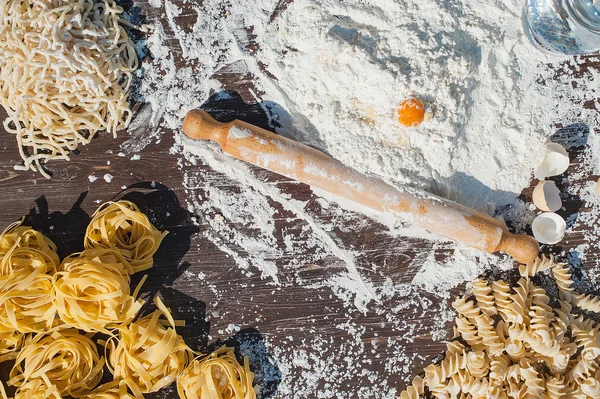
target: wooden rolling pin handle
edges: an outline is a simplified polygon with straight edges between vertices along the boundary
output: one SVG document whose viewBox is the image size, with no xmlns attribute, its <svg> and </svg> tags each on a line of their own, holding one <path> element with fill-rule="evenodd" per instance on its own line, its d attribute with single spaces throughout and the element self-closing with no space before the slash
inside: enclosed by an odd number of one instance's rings
<svg viewBox="0 0 600 399">
<path fill-rule="evenodd" d="M 533 262 L 539 253 L 539 243 L 534 237 L 527 235 L 518 235 L 511 233 L 506 229 L 496 250 L 508 253 L 519 263 L 526 264 Z"/>
<path fill-rule="evenodd" d="M 509 232 L 506 226 L 502 221 L 452 202 L 431 195 L 423 196 L 400 190 L 380 180 L 367 177 L 325 154 L 315 149 L 238 120 L 227 123 L 218 122 L 203 110 L 192 110 L 186 116 L 183 123 L 183 131 L 189 138 L 216 141 L 224 152 L 234 157 L 324 190 L 333 194 L 376 210 L 389 213 L 400 219 L 417 224 L 426 229 L 490 253 L 504 250 L 521 263 L 531 263 L 537 256 L 540 250 L 537 241 L 532 237 L 525 235 L 515 235 Z"/>
</svg>

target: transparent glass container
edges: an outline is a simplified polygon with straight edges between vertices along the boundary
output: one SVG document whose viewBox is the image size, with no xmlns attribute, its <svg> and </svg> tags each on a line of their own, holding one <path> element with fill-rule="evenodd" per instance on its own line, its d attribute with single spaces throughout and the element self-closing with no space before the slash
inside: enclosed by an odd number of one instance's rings
<svg viewBox="0 0 600 399">
<path fill-rule="evenodd" d="M 523 16 L 523 20 L 525 31 L 534 45 L 546 52 L 571 55 L 600 53 L 600 0 L 526 0 Z"/>
</svg>

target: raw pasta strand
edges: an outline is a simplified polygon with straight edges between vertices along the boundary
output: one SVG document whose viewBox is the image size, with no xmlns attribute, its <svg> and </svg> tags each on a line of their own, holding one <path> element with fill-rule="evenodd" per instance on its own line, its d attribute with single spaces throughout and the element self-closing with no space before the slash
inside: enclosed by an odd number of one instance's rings
<svg viewBox="0 0 600 399">
<path fill-rule="evenodd" d="M 15 134 L 23 164 L 18 169 L 35 170 L 48 177 L 42 166 L 51 159 L 69 160 L 71 152 L 81 145 L 88 144 L 97 132 L 105 130 L 116 136 L 117 131 L 126 127 L 132 116 L 127 99 L 132 73 L 139 66 L 133 43 L 119 23 L 123 9 L 112 0 L 17 0 L 0 2 L 0 78 L 0 102 L 9 115 L 4 122 L 5 131 Z"/>
</svg>

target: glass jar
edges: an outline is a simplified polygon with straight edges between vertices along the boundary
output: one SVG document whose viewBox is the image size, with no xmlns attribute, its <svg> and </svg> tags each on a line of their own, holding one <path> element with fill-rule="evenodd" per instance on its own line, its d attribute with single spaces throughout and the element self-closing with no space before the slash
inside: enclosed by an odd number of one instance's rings
<svg viewBox="0 0 600 399">
<path fill-rule="evenodd" d="M 523 18 L 525 31 L 534 45 L 546 52 L 572 55 L 581 54 L 591 54 L 600 52 L 600 0 L 526 0 Z"/>
</svg>

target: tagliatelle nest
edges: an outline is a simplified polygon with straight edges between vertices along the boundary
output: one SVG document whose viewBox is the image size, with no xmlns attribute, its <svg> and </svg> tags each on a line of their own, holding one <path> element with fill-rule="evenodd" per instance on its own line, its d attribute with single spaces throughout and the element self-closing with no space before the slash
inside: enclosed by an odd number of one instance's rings
<svg viewBox="0 0 600 399">
<path fill-rule="evenodd" d="M 84 243 L 86 249 L 97 248 L 115 249 L 126 259 L 129 264 L 131 274 L 152 267 L 154 255 L 168 231 L 160 232 L 154 227 L 146 215 L 142 213 L 136 205 L 130 201 L 120 200 L 122 201 L 105 203 L 95 212 L 85 234 Z"/>
<path fill-rule="evenodd" d="M 224 346 L 200 360 L 194 360 L 190 366 L 177 378 L 177 389 L 181 399 L 256 399 L 256 392 L 253 385 L 254 375 L 250 370 L 247 357 L 244 357 L 243 367 L 238 361 L 232 348 Z"/>
<path fill-rule="evenodd" d="M 50 297 L 52 289 L 52 275 L 45 272 L 55 272 L 55 267 L 50 258 L 41 252 L 30 248 L 18 248 L 14 246 L 12 250 L 4 256 L 2 263 L 6 268 L 8 273 L 0 275 L 0 332 L 11 332 L 15 330 L 24 333 L 46 331 L 56 324 L 55 316 L 56 310 Z"/>
<path fill-rule="evenodd" d="M 41 252 L 51 259 L 55 270 L 60 263 L 57 253 L 57 248 L 54 242 L 40 232 L 35 230 L 28 226 L 22 226 L 22 221 L 18 221 L 7 227 L 0 236 L 0 256 L 5 257 L 3 256 L 16 246 L 18 248 L 27 248 Z M 8 273 L 8 269 L 11 266 L 7 259 L 2 258 L 2 266 L 0 270 L 0 274 Z"/>
<path fill-rule="evenodd" d="M 45 331 L 55 325 L 55 310 L 49 297 L 51 290 L 52 275 L 56 272 L 59 262 L 55 244 L 42 234 L 26 226 L 21 226 L 21 222 L 16 222 L 9 226 L 0 236 L 0 334 L 19 332 L 24 333 Z"/>
<path fill-rule="evenodd" d="M 118 337 L 110 338 L 106 343 L 108 366 L 116 380 L 132 381 L 139 389 L 143 393 L 155 392 L 166 386 L 170 385 L 188 365 L 192 357 L 192 352 L 175 330 L 175 322 L 169 312 L 160 299 L 156 298 L 155 302 L 159 310 L 125 327 L 118 327 Z M 165 328 L 160 319 L 162 314 L 172 327 Z"/>
<path fill-rule="evenodd" d="M 97 385 L 101 379 L 103 374 L 104 359 L 99 356 L 96 345 L 90 338 L 73 329 L 56 331 L 49 335 L 39 334 L 29 340 L 17 356 L 15 365 L 11 371 L 8 384 L 23 388 L 32 381 L 43 378 L 51 385 L 55 385 L 62 397 L 68 395 L 77 398 L 92 391 Z"/>
<path fill-rule="evenodd" d="M 98 331 L 108 333 L 107 328 L 112 328 L 129 323 L 134 319 L 144 302 L 136 299 L 141 283 L 131 296 L 129 284 L 130 280 L 125 261 L 117 252 L 100 248 L 86 250 L 78 254 L 72 255 L 64 260 L 60 270 L 53 276 L 52 299 L 61 320 L 71 326 L 89 332 Z"/>
</svg>

